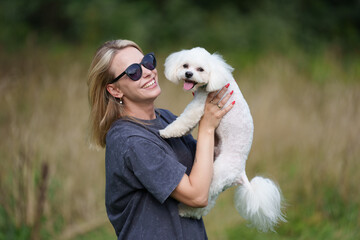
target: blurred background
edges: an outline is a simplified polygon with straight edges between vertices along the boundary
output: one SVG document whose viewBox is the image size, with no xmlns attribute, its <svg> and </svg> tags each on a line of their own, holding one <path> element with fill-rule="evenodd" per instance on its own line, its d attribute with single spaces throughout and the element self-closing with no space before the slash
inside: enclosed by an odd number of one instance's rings
<svg viewBox="0 0 360 240">
<path fill-rule="evenodd" d="M 0 239 L 65 239 L 69 240 L 92 239 L 117 239 L 106 215 L 104 201 L 105 172 L 104 167 L 104 150 L 89 149 L 88 126 L 87 71 L 96 49 L 106 40 L 123 38 L 134 40 L 147 52 L 154 51 L 158 59 L 158 70 L 162 93 L 156 104 L 179 115 L 193 96 L 170 82 L 163 76 L 163 62 L 170 53 L 186 48 L 201 46 L 212 52 L 218 52 L 235 68 L 234 75 L 250 107 L 254 119 L 255 131 L 253 146 L 247 164 L 247 176 L 262 175 L 274 179 L 281 187 L 286 203 L 287 223 L 282 223 L 274 233 L 261 233 L 246 226 L 246 222 L 236 212 L 233 202 L 233 189 L 226 190 L 218 200 L 215 208 L 204 219 L 210 239 L 360 239 L 360 190 L 359 186 L 360 164 L 360 2 L 356 0 L 295 0 L 291 1 L 279 0 L 194 0 L 77 0 L 1 0 L 0 5 L 0 211 Z"/>
</svg>

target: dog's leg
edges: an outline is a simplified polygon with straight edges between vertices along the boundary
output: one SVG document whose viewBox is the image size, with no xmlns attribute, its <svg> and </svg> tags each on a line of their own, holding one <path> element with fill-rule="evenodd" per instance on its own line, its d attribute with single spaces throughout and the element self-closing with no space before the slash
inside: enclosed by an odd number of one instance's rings
<svg viewBox="0 0 360 240">
<path fill-rule="evenodd" d="M 159 131 L 162 138 L 180 137 L 183 136 L 190 132 L 197 125 L 201 118 L 204 112 L 204 107 L 207 96 L 207 92 L 198 92 L 190 103 L 185 109 L 183 113 L 173 122 L 166 127 L 166 128 Z"/>
<path fill-rule="evenodd" d="M 180 216 L 193 218 L 198 219 L 208 214 L 215 205 L 217 199 L 220 193 L 231 187 L 231 186 L 238 185 L 241 176 L 241 167 L 235 166 L 229 163 L 229 159 L 233 158 L 238 156 L 228 155 L 220 152 L 216 159 L 214 163 L 214 169 L 212 182 L 209 190 L 208 205 L 203 208 L 193 208 L 180 203 L 179 208 L 179 212 Z"/>
<path fill-rule="evenodd" d="M 235 158 L 239 158 L 239 156 L 228 154 L 221 153 L 216 159 L 214 163 L 214 169 L 212 181 L 209 191 L 209 198 L 212 198 L 213 196 L 217 196 L 222 192 L 231 187 L 238 184 L 241 174 L 243 171 L 241 166 L 242 164 L 235 165 L 231 163 L 231 160 Z M 244 161 L 246 160 L 241 160 Z"/>
</svg>

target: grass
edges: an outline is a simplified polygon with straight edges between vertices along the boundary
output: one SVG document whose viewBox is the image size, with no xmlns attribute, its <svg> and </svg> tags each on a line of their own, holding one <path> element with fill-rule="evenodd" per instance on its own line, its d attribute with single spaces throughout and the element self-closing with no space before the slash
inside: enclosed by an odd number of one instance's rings
<svg viewBox="0 0 360 240">
<path fill-rule="evenodd" d="M 232 200 L 234 189 L 227 190 L 220 197 L 215 208 L 204 218 L 209 239 L 360 239 L 360 218 L 359 213 L 360 191 L 358 187 L 360 144 L 360 113 L 358 105 L 360 101 L 360 76 L 359 57 L 350 62 L 346 62 L 331 52 L 311 58 L 303 55 L 289 56 L 269 54 L 241 68 L 238 63 L 228 62 L 236 68 L 234 75 L 250 107 L 255 122 L 255 132 L 253 145 L 247 164 L 248 178 L 258 175 L 266 175 L 279 183 L 287 203 L 286 212 L 288 222 L 280 225 L 275 233 L 261 233 L 246 227 L 246 222 L 237 214 Z M 50 54 L 38 49 L 29 49 L 20 57 L 0 55 L 0 126 L 0 132 L 3 139 L 0 143 L 0 155 L 2 162 L 0 170 L 0 239 L 29 239 L 36 221 L 40 221 L 42 239 L 74 239 L 114 239 L 115 235 L 111 225 L 107 222 L 104 205 L 104 152 L 89 149 L 87 139 L 87 124 L 88 112 L 86 74 L 90 60 L 74 53 Z M 157 106 L 171 110 L 179 115 L 192 98 L 191 94 L 184 93 L 179 87 L 165 80 L 163 70 L 159 64 L 160 83 L 163 92 L 157 101 Z M 36 220 L 36 210 L 41 180 L 41 166 L 45 163 L 49 165 L 49 178 L 42 218 Z M 158 63 L 164 62 L 164 57 L 160 57 Z"/>
</svg>

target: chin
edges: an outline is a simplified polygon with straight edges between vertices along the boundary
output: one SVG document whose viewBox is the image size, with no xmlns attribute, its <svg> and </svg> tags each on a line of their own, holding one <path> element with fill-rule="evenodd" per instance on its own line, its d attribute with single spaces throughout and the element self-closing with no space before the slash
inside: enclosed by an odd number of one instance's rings
<svg viewBox="0 0 360 240">
<path fill-rule="evenodd" d="M 151 90 L 151 94 L 150 94 L 151 96 L 150 97 L 155 100 L 161 93 L 161 89 L 159 85 L 158 85 L 153 88 L 148 90 Z"/>
</svg>

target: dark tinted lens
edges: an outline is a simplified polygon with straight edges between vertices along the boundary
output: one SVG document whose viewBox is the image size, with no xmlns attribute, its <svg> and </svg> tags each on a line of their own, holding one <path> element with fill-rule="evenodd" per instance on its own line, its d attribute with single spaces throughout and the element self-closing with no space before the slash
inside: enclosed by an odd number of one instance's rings
<svg viewBox="0 0 360 240">
<path fill-rule="evenodd" d="M 133 81 L 139 80 L 142 74 L 141 66 L 138 64 L 133 64 L 129 66 L 126 70 L 126 74 L 128 75 L 130 79 L 135 80 Z"/>
<path fill-rule="evenodd" d="M 145 55 L 142 61 L 142 65 L 146 68 L 150 70 L 151 70 L 155 69 L 156 65 L 156 60 L 154 55 L 152 54 L 149 54 Z"/>
</svg>

